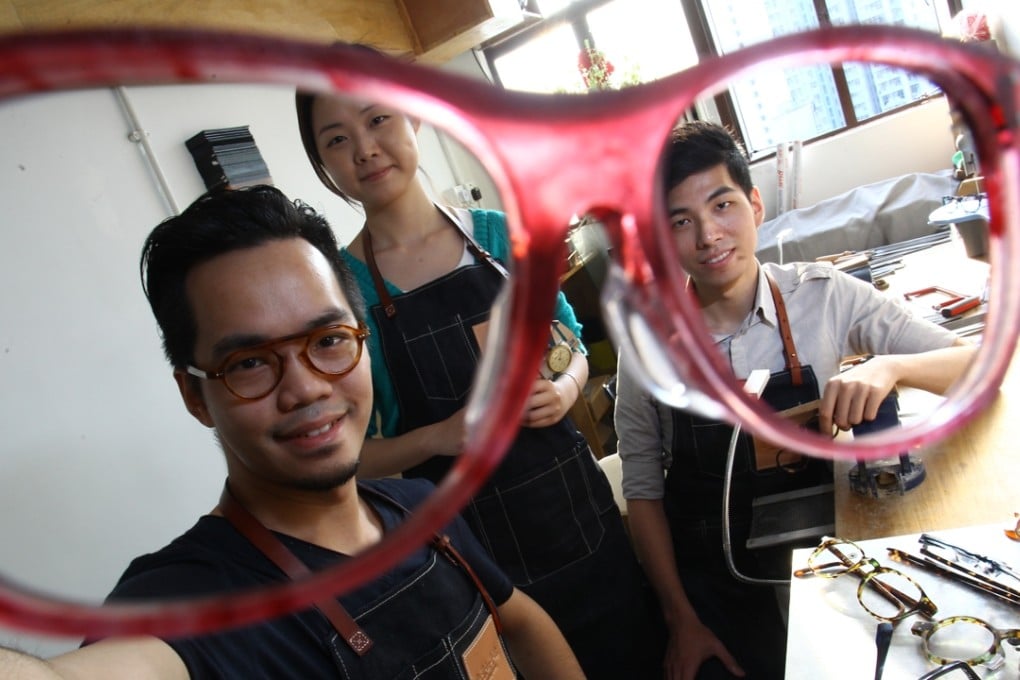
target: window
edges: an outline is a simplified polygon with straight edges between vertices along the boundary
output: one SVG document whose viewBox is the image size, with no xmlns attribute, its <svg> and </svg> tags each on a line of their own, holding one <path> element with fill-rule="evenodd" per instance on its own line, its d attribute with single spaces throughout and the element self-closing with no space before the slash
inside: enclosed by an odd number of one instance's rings
<svg viewBox="0 0 1020 680">
<path fill-rule="evenodd" d="M 611 80 L 618 86 L 631 82 L 652 80 L 674 73 L 697 63 L 697 54 L 689 33 L 683 7 L 678 0 L 550 0 L 539 0 L 538 6 L 546 18 L 540 23 L 504 42 L 485 51 L 492 71 L 503 88 L 539 92 L 584 92 L 585 86 L 578 65 L 579 57 L 586 44 L 603 52 L 615 69 Z"/>
<path fill-rule="evenodd" d="M 544 19 L 508 40 L 484 50 L 496 80 L 506 88 L 543 92 L 583 92 L 585 87 L 577 62 L 586 43 L 602 51 L 614 68 L 613 86 L 657 79 L 696 64 L 700 56 L 724 54 L 774 37 L 823 26 L 862 23 L 899 24 L 938 32 L 965 3 L 960 0 L 535 0 Z M 848 63 L 834 67 L 820 66 L 748 76 L 705 105 L 700 115 L 715 118 L 737 130 L 752 156 L 770 152 L 780 143 L 796 140 L 806 141 L 846 129 L 883 114 L 939 94 L 933 85 L 913 74 L 879 66 Z"/>
</svg>

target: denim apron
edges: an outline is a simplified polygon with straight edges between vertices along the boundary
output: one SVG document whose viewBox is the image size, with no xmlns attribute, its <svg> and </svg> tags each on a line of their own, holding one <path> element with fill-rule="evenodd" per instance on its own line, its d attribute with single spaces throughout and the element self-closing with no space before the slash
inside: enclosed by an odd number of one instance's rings
<svg viewBox="0 0 1020 680">
<path fill-rule="evenodd" d="M 726 462 L 733 426 L 674 409 L 673 418 L 672 464 L 666 475 L 664 505 L 671 531 L 676 559 L 686 592 L 703 623 L 718 636 L 752 677 L 782 678 L 785 652 L 785 627 L 771 587 L 745 584 L 731 577 L 724 557 L 721 513 Z M 789 550 L 748 550 L 745 545 L 750 532 L 752 498 L 832 482 L 831 467 L 824 461 L 805 457 L 797 467 L 774 467 L 758 471 L 752 437 L 741 431 L 736 444 L 731 480 L 729 513 L 732 554 L 740 573 L 759 578 L 790 578 Z M 782 297 L 773 279 L 768 278 L 783 340 L 786 369 L 772 374 L 761 397 L 772 409 L 783 410 L 819 399 L 819 387 L 812 368 L 799 363 Z M 705 666 L 699 678 L 731 677 L 716 663 Z"/>
<path fill-rule="evenodd" d="M 672 414 L 673 427 L 672 464 L 666 476 L 665 504 L 678 554 L 693 555 L 722 565 L 721 504 L 727 454 L 733 430 L 731 425 L 673 409 Z M 773 467 L 758 471 L 752 437 L 745 432 L 741 432 L 736 443 L 731 481 L 729 510 L 733 551 L 738 566 L 745 574 L 762 576 L 760 558 L 750 554 L 744 546 L 750 530 L 752 498 L 832 482 L 831 469 L 827 461 L 805 457 L 797 467 Z M 771 408 L 780 411 L 819 399 L 820 390 L 812 368 L 800 364 L 782 297 L 772 277 L 767 277 L 777 314 L 787 369 L 772 374 L 761 397 Z"/>
<path fill-rule="evenodd" d="M 505 457 L 462 512 L 476 536 L 515 585 L 532 597 L 551 615 L 571 646 L 589 677 L 628 677 L 627 637 L 638 633 L 646 610 L 642 576 L 608 483 L 582 436 L 567 416 L 558 423 L 544 428 L 520 428 Z M 378 325 L 380 343 L 399 403 L 401 433 L 445 419 L 465 405 L 479 361 L 480 349 L 473 327 L 489 321 L 490 310 L 506 279 L 506 270 L 482 249 L 452 215 L 447 214 L 476 260 L 414 290 L 391 297 L 374 260 L 369 232 L 364 232 L 365 257 L 381 302 L 369 310 Z M 403 472 L 406 477 L 423 477 L 438 483 L 452 467 L 453 457 L 436 456 Z"/>
<path fill-rule="evenodd" d="M 323 616 L 321 629 L 322 643 L 334 662 L 338 677 L 347 680 L 374 680 L 380 678 L 399 680 L 474 680 L 481 677 L 517 678 L 498 631 L 498 613 L 487 592 L 470 567 L 446 539 L 437 535 L 425 550 L 427 556 L 416 569 L 394 576 L 403 565 L 382 575 L 365 587 L 380 589 L 361 610 L 348 613 L 339 599 L 315 603 L 315 607 Z M 234 527 L 291 578 L 303 576 L 310 571 L 287 547 L 235 501 L 226 489 L 220 501 L 224 514 Z M 407 510 L 380 491 L 359 485 L 359 490 L 371 506 L 389 504 L 405 515 Z M 478 657 L 477 652 L 484 649 L 487 655 L 499 655 L 498 674 L 492 675 L 492 663 Z M 485 647 L 486 642 L 497 649 Z"/>
</svg>

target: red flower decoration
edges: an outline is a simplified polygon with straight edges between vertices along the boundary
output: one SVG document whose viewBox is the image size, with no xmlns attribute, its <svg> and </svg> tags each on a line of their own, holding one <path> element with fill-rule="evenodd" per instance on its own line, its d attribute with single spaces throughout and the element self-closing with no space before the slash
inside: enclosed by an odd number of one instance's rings
<svg viewBox="0 0 1020 680">
<path fill-rule="evenodd" d="M 593 90 L 610 89 L 609 77 L 615 70 L 613 65 L 600 50 L 591 47 L 586 44 L 585 48 L 581 50 L 578 59 L 578 68 L 587 89 Z"/>
<path fill-rule="evenodd" d="M 988 22 L 988 18 L 985 13 L 976 11 L 962 11 L 953 18 L 962 41 L 966 42 L 977 41 L 983 42 L 991 39 L 991 34 Z"/>
</svg>

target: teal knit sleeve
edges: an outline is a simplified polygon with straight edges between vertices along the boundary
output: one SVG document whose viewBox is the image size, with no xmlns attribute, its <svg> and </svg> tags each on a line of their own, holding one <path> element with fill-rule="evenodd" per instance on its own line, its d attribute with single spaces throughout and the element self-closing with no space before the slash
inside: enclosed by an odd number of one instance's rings
<svg viewBox="0 0 1020 680">
<path fill-rule="evenodd" d="M 477 210 L 471 210 L 474 223 L 474 235 L 480 246 L 505 265 L 509 265 L 509 257 L 510 249 L 509 236 L 504 213 L 495 211 Z M 563 292 L 558 291 L 553 317 L 568 327 L 580 341 L 582 335 L 582 326 L 578 321 L 572 307 Z M 578 350 L 587 355 L 587 349 L 581 341 Z"/>
<path fill-rule="evenodd" d="M 372 415 L 367 430 L 367 437 L 373 437 L 381 432 L 382 436 L 396 436 L 399 414 L 395 389 L 387 368 L 383 354 L 379 329 L 372 312 L 372 308 L 379 305 L 380 301 L 369 270 L 365 264 L 350 254 L 346 248 L 341 248 L 341 255 L 354 276 L 365 302 L 365 306 L 368 311 L 365 321 L 371 334 L 367 341 L 370 358 L 374 398 Z M 392 295 L 398 295 L 400 290 L 386 281 L 387 288 Z"/>
</svg>

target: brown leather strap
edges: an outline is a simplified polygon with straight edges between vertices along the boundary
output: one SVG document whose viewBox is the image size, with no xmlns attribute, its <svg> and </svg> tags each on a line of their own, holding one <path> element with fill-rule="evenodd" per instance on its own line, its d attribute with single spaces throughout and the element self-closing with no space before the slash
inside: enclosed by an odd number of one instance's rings
<svg viewBox="0 0 1020 680">
<path fill-rule="evenodd" d="M 363 246 L 366 264 L 372 277 L 373 283 L 382 306 L 389 319 L 396 315 L 396 309 L 375 260 L 371 234 L 368 228 L 362 230 Z M 467 248 L 475 257 L 489 266 L 504 279 L 509 278 L 509 274 L 503 266 L 476 242 L 472 235 L 465 230 L 456 216 L 443 206 L 436 204 L 435 206 L 452 224 L 460 233 L 466 243 Z"/>
<path fill-rule="evenodd" d="M 437 534 L 431 543 L 439 551 L 446 555 L 454 564 L 462 568 L 467 574 L 479 592 L 493 619 L 497 632 L 502 633 L 502 623 L 495 604 L 488 592 L 470 565 L 455 548 L 447 535 L 441 535 Z"/>
<path fill-rule="evenodd" d="M 225 518 L 258 549 L 289 577 L 295 579 L 308 575 L 310 571 L 279 539 L 244 508 L 230 493 L 229 486 L 225 485 L 220 500 L 219 506 Z M 373 642 L 336 599 L 329 598 L 315 603 L 316 608 L 328 619 L 334 628 L 356 654 L 363 656 L 372 648 Z"/>
<path fill-rule="evenodd" d="M 447 218 L 461 234 L 465 240 L 467 248 L 476 258 L 481 260 L 491 267 L 495 271 L 504 279 L 509 279 L 509 273 L 503 265 L 477 243 L 472 233 L 465 229 L 456 215 L 446 207 L 435 203 L 436 208 L 447 217 Z"/>
<path fill-rule="evenodd" d="M 369 230 L 365 228 L 362 233 L 363 239 L 363 247 L 367 265 L 373 280 L 373 283 L 382 306 L 388 318 L 392 318 L 396 314 L 396 310 L 377 265 L 374 256 L 371 234 Z"/>
<path fill-rule="evenodd" d="M 788 317 L 783 299 L 777 284 L 771 275 L 764 273 L 769 284 L 772 297 L 775 305 L 780 332 L 783 344 L 786 367 L 791 375 L 791 381 L 794 386 L 799 386 L 803 383 L 801 367 L 792 334 Z"/>
</svg>

